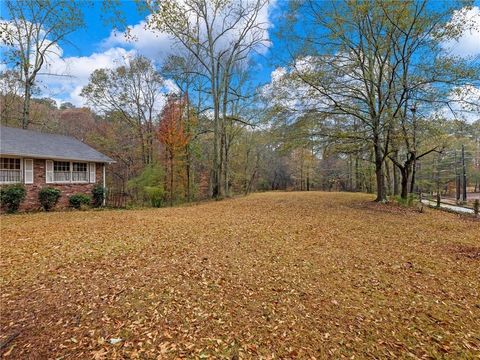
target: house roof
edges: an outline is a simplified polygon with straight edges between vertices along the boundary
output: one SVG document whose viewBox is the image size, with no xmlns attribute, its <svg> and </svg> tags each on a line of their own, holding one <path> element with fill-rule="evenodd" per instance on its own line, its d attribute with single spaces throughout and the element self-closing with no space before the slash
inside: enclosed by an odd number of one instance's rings
<svg viewBox="0 0 480 360">
<path fill-rule="evenodd" d="M 73 160 L 110 163 L 115 162 L 110 158 L 82 142 L 72 137 L 29 130 L 0 126 L 0 155 L 6 155 L 39 158 L 66 160 Z"/>
</svg>

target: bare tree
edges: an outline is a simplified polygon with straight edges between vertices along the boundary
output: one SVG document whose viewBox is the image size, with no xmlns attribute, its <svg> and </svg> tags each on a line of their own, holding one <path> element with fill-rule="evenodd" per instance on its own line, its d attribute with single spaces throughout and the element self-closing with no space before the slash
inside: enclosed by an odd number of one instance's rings
<svg viewBox="0 0 480 360">
<path fill-rule="evenodd" d="M 267 4 L 269 0 L 255 0 L 239 2 L 235 1 L 195 0 L 188 0 L 181 2 L 168 0 L 147 2 L 151 14 L 149 25 L 152 29 L 166 31 L 198 61 L 202 72 L 209 80 L 213 121 L 213 132 L 214 136 L 213 157 L 211 180 L 213 197 L 220 198 L 225 195 L 226 182 L 223 175 L 225 163 L 224 151 L 225 147 L 225 98 L 229 95 L 228 89 L 232 80 L 234 66 L 247 59 L 252 51 L 265 44 L 267 25 L 259 20 L 259 14 Z"/>
<path fill-rule="evenodd" d="M 295 50 L 292 64 L 294 77 L 309 88 L 305 94 L 309 101 L 316 99 L 314 107 L 318 113 L 334 117 L 348 129 L 353 130 L 353 125 L 357 123 L 357 130 L 339 133 L 341 139 L 350 138 L 369 143 L 373 149 L 377 189 L 377 202 L 386 200 L 384 172 L 384 163 L 393 150 L 391 142 L 396 122 L 402 116 L 408 115 L 404 110 L 410 106 L 413 92 L 448 79 L 439 71 L 430 72 L 431 69 L 451 68 L 452 61 L 440 59 L 440 42 L 458 36 L 458 27 L 447 23 L 453 13 L 460 5 L 454 2 L 441 9 L 430 6 L 428 1 L 392 1 L 372 0 L 365 2 L 320 2 L 308 0 L 301 2 L 297 10 L 305 26 L 299 35 L 295 28 L 296 20 L 289 24 L 288 30 L 292 35 L 291 44 L 300 43 L 301 47 Z M 428 63 L 429 78 L 426 82 L 418 81 L 414 84 L 409 83 L 414 78 L 425 74 L 423 63 Z"/>
<path fill-rule="evenodd" d="M 84 87 L 81 93 L 96 110 L 103 113 L 118 112 L 123 120 L 131 126 L 137 134 L 141 149 L 141 156 L 144 166 L 153 162 L 153 144 L 155 137 L 156 123 L 161 110 L 161 101 L 164 94 L 164 81 L 160 74 L 155 68 L 150 60 L 140 56 L 130 60 L 128 64 L 120 66 L 115 69 L 98 69 L 93 72 L 88 85 Z"/>
</svg>

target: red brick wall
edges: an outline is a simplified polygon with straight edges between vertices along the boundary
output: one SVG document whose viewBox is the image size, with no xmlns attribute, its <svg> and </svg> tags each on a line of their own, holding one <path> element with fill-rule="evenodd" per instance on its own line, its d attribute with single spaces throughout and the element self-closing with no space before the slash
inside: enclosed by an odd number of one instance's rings
<svg viewBox="0 0 480 360">
<path fill-rule="evenodd" d="M 76 184 L 74 183 L 70 184 L 46 183 L 45 179 L 46 173 L 45 167 L 46 161 L 42 159 L 34 159 L 34 184 L 24 184 L 27 192 L 25 200 L 21 204 L 19 211 L 26 211 L 39 210 L 41 207 L 38 198 L 39 191 L 44 187 L 51 187 L 59 189 L 61 191 L 61 195 L 55 209 L 60 209 L 69 207 L 69 197 L 74 194 L 79 193 L 84 193 L 90 195 L 95 183 Z M 103 184 L 103 164 L 97 162 L 96 167 L 96 184 Z"/>
</svg>

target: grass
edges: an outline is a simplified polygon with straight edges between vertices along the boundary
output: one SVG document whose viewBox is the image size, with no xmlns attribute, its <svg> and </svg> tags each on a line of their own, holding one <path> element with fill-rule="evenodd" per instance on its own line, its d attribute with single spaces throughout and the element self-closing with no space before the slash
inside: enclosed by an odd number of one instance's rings
<svg viewBox="0 0 480 360">
<path fill-rule="evenodd" d="M 318 358 L 389 358 L 393 357 L 432 358 L 474 358 L 480 355 L 480 222 L 435 210 L 419 213 L 407 208 L 372 203 L 370 195 L 312 192 L 308 193 L 267 193 L 195 206 L 167 209 L 27 214 L 1 217 L 0 283 L 1 287 L 0 341 L 11 340 L 1 351 L 10 358 L 87 358 L 104 359 L 127 358 Z M 113 338 L 123 339 L 114 346 L 108 342 Z"/>
</svg>

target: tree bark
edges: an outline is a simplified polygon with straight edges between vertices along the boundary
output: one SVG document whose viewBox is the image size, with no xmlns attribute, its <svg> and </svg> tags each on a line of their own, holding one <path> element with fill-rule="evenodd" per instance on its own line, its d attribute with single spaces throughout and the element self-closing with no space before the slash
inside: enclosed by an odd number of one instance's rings
<svg viewBox="0 0 480 360">
<path fill-rule="evenodd" d="M 27 129 L 30 122 L 30 107 L 31 91 L 31 87 L 30 82 L 26 78 L 25 83 L 23 108 L 22 117 L 22 127 L 23 129 Z"/>
<path fill-rule="evenodd" d="M 416 158 L 416 154 L 414 151 L 413 156 L 412 167 L 411 176 L 410 193 L 414 193 L 415 191 L 416 172 L 416 162 L 417 156 Z"/>
<path fill-rule="evenodd" d="M 383 170 L 383 165 L 384 161 L 383 157 L 383 153 L 380 146 L 376 140 L 374 147 L 375 157 L 375 167 L 376 183 L 377 187 L 376 192 L 376 197 L 375 202 L 382 202 L 386 201 L 385 186 Z"/>
<path fill-rule="evenodd" d="M 407 199 L 408 195 L 408 190 L 409 170 L 409 165 L 408 167 L 404 167 L 400 169 L 401 177 L 401 193 L 400 195 L 402 199 Z"/>
</svg>

